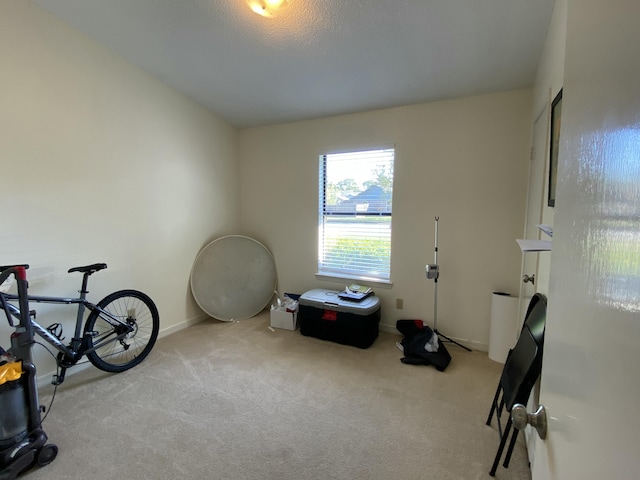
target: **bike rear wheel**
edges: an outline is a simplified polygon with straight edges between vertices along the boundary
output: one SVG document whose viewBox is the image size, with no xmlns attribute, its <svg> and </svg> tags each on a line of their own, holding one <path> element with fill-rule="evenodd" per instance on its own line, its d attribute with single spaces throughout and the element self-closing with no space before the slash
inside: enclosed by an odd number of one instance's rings
<svg viewBox="0 0 640 480">
<path fill-rule="evenodd" d="M 136 366 L 148 356 L 156 341 L 159 329 L 159 314 L 153 301 L 144 293 L 134 290 L 123 290 L 112 293 L 99 302 L 97 306 L 131 327 L 132 331 L 123 335 L 122 329 L 109 323 L 98 310 L 92 311 L 87 320 L 85 327 L 85 333 L 90 339 L 86 356 L 92 364 L 103 371 L 112 372 L 121 372 Z M 118 335 L 123 337 L 117 340 Z"/>
</svg>

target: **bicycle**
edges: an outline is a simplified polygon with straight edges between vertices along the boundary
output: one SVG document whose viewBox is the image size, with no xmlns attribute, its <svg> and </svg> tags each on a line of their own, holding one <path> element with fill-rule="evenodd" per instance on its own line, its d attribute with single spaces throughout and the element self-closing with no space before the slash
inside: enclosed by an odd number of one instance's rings
<svg viewBox="0 0 640 480">
<path fill-rule="evenodd" d="M 56 361 L 58 369 L 52 381 L 52 385 L 60 385 L 65 379 L 66 370 L 75 365 L 85 356 L 97 369 L 114 373 L 122 372 L 136 366 L 148 356 L 157 339 L 159 328 L 159 314 L 156 306 L 149 296 L 137 290 L 119 290 L 108 295 L 96 304 L 87 300 L 89 276 L 108 267 L 104 262 L 69 269 L 68 273 L 79 272 L 83 274 L 82 285 L 79 297 L 62 297 L 31 295 L 27 293 L 26 269 L 28 265 L 0 266 L 0 280 L 4 281 L 13 272 L 16 278 L 18 294 L 0 293 L 0 307 L 5 311 L 9 324 L 15 330 L 11 337 L 11 352 L 15 357 L 31 363 L 31 348 L 35 342 L 35 333 L 58 351 Z M 68 345 L 63 344 L 62 327 L 56 323 L 46 328 L 36 322 L 36 311 L 29 310 L 29 302 L 63 305 L 78 304 L 74 335 Z M 90 310 L 85 323 L 84 319 L 86 310 Z"/>
</svg>

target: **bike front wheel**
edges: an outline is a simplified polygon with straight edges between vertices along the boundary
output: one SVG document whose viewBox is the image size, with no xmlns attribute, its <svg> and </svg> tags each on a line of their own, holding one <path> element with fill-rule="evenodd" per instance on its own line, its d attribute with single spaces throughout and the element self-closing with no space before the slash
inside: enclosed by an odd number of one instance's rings
<svg viewBox="0 0 640 480">
<path fill-rule="evenodd" d="M 90 313 L 85 326 L 85 336 L 89 337 L 86 356 L 92 364 L 103 371 L 112 372 L 121 372 L 136 366 L 146 358 L 155 344 L 159 330 L 159 316 L 157 308 L 153 301 L 144 293 L 134 290 L 122 290 L 110 294 L 97 304 L 99 308 Z M 113 321 L 106 313 L 118 320 L 122 323 L 114 326 Z M 129 326 L 123 328 L 123 324 Z"/>
</svg>

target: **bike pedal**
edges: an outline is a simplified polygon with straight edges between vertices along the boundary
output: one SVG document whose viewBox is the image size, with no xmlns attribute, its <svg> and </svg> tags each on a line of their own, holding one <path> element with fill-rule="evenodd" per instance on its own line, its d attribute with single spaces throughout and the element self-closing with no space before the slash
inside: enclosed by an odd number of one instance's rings
<svg viewBox="0 0 640 480">
<path fill-rule="evenodd" d="M 53 375 L 52 385 L 57 386 L 63 383 L 65 378 L 66 370 L 64 367 L 60 369 L 60 374 L 57 374 Z"/>
</svg>

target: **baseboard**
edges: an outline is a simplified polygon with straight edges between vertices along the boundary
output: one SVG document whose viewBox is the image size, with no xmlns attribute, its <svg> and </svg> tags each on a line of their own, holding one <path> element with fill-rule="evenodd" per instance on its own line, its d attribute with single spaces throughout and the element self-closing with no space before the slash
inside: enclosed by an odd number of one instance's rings
<svg viewBox="0 0 640 480">
<path fill-rule="evenodd" d="M 52 386 L 53 376 L 57 373 L 55 370 L 43 374 L 37 371 L 37 382 L 38 390 L 46 386 Z M 65 375 L 65 378 L 69 378 L 70 376 L 82 371 L 88 368 L 92 368 L 93 366 L 84 356 L 81 362 L 68 369 Z"/>
<path fill-rule="evenodd" d="M 194 325 L 209 317 L 204 313 L 179 323 L 160 330 L 158 334 L 158 339 L 162 338 Z M 53 371 L 47 372 L 43 374 L 38 372 L 37 377 L 37 385 L 39 389 L 47 385 L 50 385 L 53 377 L 56 373 L 54 369 Z M 84 356 L 80 363 L 68 369 L 66 373 L 66 377 L 70 376 L 92 366 L 92 364 Z"/>
<path fill-rule="evenodd" d="M 158 338 L 163 338 L 179 331 L 197 324 L 209 317 L 205 314 L 201 314 L 169 327 L 160 330 Z M 488 344 L 466 340 L 454 337 L 449 338 L 476 351 L 488 352 Z M 52 378 L 56 371 L 51 371 L 43 374 L 38 374 L 37 379 L 38 389 L 46 385 L 50 384 Z M 401 337 L 400 332 L 396 329 L 395 325 L 390 325 L 381 323 L 379 326 L 380 331 L 392 334 Z M 68 376 L 92 366 L 89 362 L 79 364 L 71 368 L 67 372 Z"/>
<path fill-rule="evenodd" d="M 379 326 L 379 330 L 388 333 L 394 334 L 399 336 L 401 335 L 399 331 L 397 330 L 395 326 L 380 323 Z"/>
<path fill-rule="evenodd" d="M 199 323 L 210 317 L 203 313 L 199 315 L 186 320 L 177 324 L 171 326 L 167 328 L 161 329 L 159 333 L 158 338 L 162 338 Z"/>
<path fill-rule="evenodd" d="M 488 352 L 489 348 L 488 344 L 480 342 L 463 339 L 455 337 L 449 337 L 453 340 L 475 351 Z M 379 326 L 379 330 L 385 332 L 401 336 L 400 332 L 396 329 L 395 325 L 390 325 L 381 323 Z"/>
</svg>

